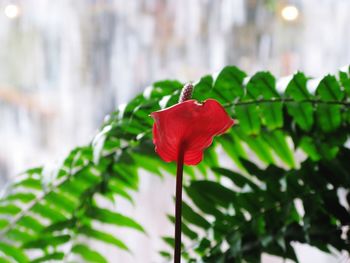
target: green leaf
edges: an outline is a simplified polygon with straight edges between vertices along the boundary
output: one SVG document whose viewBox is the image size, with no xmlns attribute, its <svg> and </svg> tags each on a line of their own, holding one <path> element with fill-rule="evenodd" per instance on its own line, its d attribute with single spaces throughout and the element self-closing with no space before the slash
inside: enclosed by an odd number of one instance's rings
<svg viewBox="0 0 350 263">
<path fill-rule="evenodd" d="M 239 125 L 243 132 L 249 135 L 255 134 L 255 135 L 260 133 L 261 124 L 260 123 L 260 119 L 257 107 L 256 105 L 247 105 L 243 104 L 245 105 L 240 105 L 236 106 L 235 111 L 237 119 L 238 117 Z"/>
<path fill-rule="evenodd" d="M 234 257 L 240 256 L 238 255 L 241 254 L 242 246 L 242 238 L 239 232 L 235 232 L 232 236 L 230 236 L 228 240 L 230 247 L 230 254 Z"/>
<path fill-rule="evenodd" d="M 235 153 L 235 155 L 237 155 L 244 158 L 248 156 L 245 148 L 244 148 L 242 140 L 241 140 L 237 134 L 236 135 L 235 129 L 230 129 L 229 132 L 219 137 L 219 138 L 226 139 L 227 141 L 227 143 L 223 143 L 223 144 L 227 145 L 231 148 L 232 148 Z M 229 153 L 231 151 L 227 151 L 229 155 Z"/>
<path fill-rule="evenodd" d="M 193 240 L 197 238 L 198 238 L 198 237 L 197 233 L 193 231 L 189 228 L 185 222 L 182 222 L 182 233 L 190 239 Z M 175 217 L 171 215 L 167 215 L 168 219 L 174 224 L 175 224 Z"/>
<path fill-rule="evenodd" d="M 343 113 L 342 120 L 343 118 L 343 123 L 346 124 L 350 124 L 350 107 L 349 107 L 345 108 L 345 109 Z"/>
<path fill-rule="evenodd" d="M 244 170 L 244 168 L 240 161 L 240 157 L 247 157 L 245 150 L 243 149 L 242 142 L 238 138 L 233 136 L 229 136 L 228 134 L 225 134 L 217 138 L 217 141 L 219 141 L 221 145 L 225 152 L 237 166 L 240 170 Z"/>
<path fill-rule="evenodd" d="M 290 98 L 292 98 L 297 101 L 301 101 L 306 100 L 311 98 L 311 96 L 308 91 L 307 86 L 307 82 L 308 80 L 303 73 L 297 72 L 293 77 L 289 83 L 285 91 L 285 95 Z"/>
<path fill-rule="evenodd" d="M 324 132 L 330 132 L 338 128 L 341 124 L 341 115 L 340 106 L 336 105 L 331 105 L 319 104 L 317 108 L 317 115 L 319 124 L 321 128 Z"/>
<path fill-rule="evenodd" d="M 307 79 L 304 74 L 299 72 L 294 75 L 292 79 L 289 83 L 285 92 L 285 97 L 294 99 L 297 102 L 287 102 L 287 108 L 288 112 L 294 119 L 300 128 L 306 131 L 310 130 L 314 122 L 313 117 L 313 104 L 304 101 L 311 99 L 311 95 L 309 93 L 307 89 Z"/>
<path fill-rule="evenodd" d="M 1 206 L 0 204 L 0 214 L 14 215 L 18 214 L 21 210 L 20 208 L 12 204 L 7 204 L 9 205 L 3 205 Z"/>
<path fill-rule="evenodd" d="M 16 228 L 14 228 L 10 230 L 6 233 L 7 237 L 15 241 L 22 242 L 27 242 L 35 238 L 34 237 L 34 236 L 26 231 L 21 230 Z"/>
<path fill-rule="evenodd" d="M 42 256 L 32 260 L 31 263 L 48 262 L 48 261 L 51 262 L 52 260 L 55 261 L 61 261 L 64 257 L 65 254 L 62 252 L 54 252 L 54 253 Z"/>
<path fill-rule="evenodd" d="M 29 169 L 22 174 L 27 174 L 31 176 L 34 175 L 41 175 L 43 170 L 43 167 L 36 167 Z"/>
<path fill-rule="evenodd" d="M 260 136 L 247 135 L 244 131 L 236 127 L 232 128 L 240 138 L 240 139 L 246 143 L 249 147 L 257 156 L 260 160 L 266 164 L 270 164 L 275 162 L 274 159 L 272 155 L 272 151 L 268 143 Z"/>
<path fill-rule="evenodd" d="M 0 217 L 0 230 L 3 229 L 9 225 L 9 221 L 5 219 L 1 219 Z"/>
<path fill-rule="evenodd" d="M 264 215 L 257 215 L 253 220 L 253 227 L 256 234 L 261 236 L 265 234 L 266 232 L 266 225 L 265 220 L 263 216 Z"/>
<path fill-rule="evenodd" d="M 67 194 L 73 195 L 78 198 L 90 187 L 85 181 L 83 181 L 76 177 L 72 178 L 63 184 L 59 189 Z"/>
<path fill-rule="evenodd" d="M 213 87 L 213 78 L 211 75 L 207 75 L 207 76 L 202 77 L 199 82 L 194 85 L 193 98 L 199 101 L 203 101 L 209 98 Z"/>
<path fill-rule="evenodd" d="M 265 141 L 271 145 L 274 151 L 283 162 L 287 165 L 292 168 L 295 167 L 294 153 L 293 152 L 287 142 L 287 138 L 285 136 L 282 131 L 278 130 L 271 132 L 266 132 L 262 134 Z"/>
<path fill-rule="evenodd" d="M 227 66 L 220 72 L 215 81 L 213 90 L 221 97 L 216 98 L 222 103 L 231 102 L 236 98 L 243 96 L 244 90 L 242 84 L 244 79 L 246 75 L 244 72 L 233 66 Z"/>
<path fill-rule="evenodd" d="M 270 103 L 264 103 L 260 105 L 261 110 L 263 114 L 263 118 L 265 126 L 270 130 L 275 130 L 273 129 L 281 128 L 283 125 L 283 104 L 278 102 L 274 102 Z"/>
<path fill-rule="evenodd" d="M 344 98 L 344 94 L 341 90 L 339 84 L 334 76 L 328 75 L 324 77 L 320 83 L 317 88 L 316 93 L 321 99 L 327 100 L 340 101 Z"/>
<path fill-rule="evenodd" d="M 312 104 L 308 102 L 289 102 L 291 103 L 287 103 L 287 108 L 288 112 L 294 119 L 296 123 L 299 127 L 305 131 L 309 131 L 311 129 L 314 122 L 313 114 L 314 110 Z"/>
<path fill-rule="evenodd" d="M 52 192 L 45 197 L 46 201 L 51 205 L 66 212 L 71 213 L 75 210 L 78 205 L 78 203 L 77 199 L 73 199 L 70 195 L 66 194 L 63 192 Z"/>
<path fill-rule="evenodd" d="M 214 144 L 213 146 L 207 149 L 206 150 L 204 154 L 205 154 L 203 161 L 208 166 L 217 166 L 219 162 L 218 156 L 216 152 L 216 148 Z"/>
<path fill-rule="evenodd" d="M 112 138 L 108 138 L 108 140 L 104 141 L 103 147 L 103 151 L 108 152 L 106 153 L 111 153 L 117 151 L 120 147 L 120 140 L 116 138 L 110 137 Z M 94 150 L 96 150 L 95 147 Z"/>
<path fill-rule="evenodd" d="M 36 196 L 32 193 L 24 193 L 18 192 L 13 194 L 12 194 L 8 196 L 3 199 L 2 200 L 5 201 L 16 201 L 18 200 L 22 202 L 23 203 L 27 203 L 33 200 Z M 1 203 L 1 200 L 0 201 Z"/>
<path fill-rule="evenodd" d="M 40 181 L 40 180 L 32 178 L 29 178 L 22 180 L 14 185 L 14 187 L 22 187 L 31 189 L 36 190 L 42 190 L 42 185 Z"/>
<path fill-rule="evenodd" d="M 162 237 L 163 241 L 167 244 L 172 248 L 174 248 L 175 244 L 175 239 L 172 237 Z"/>
<path fill-rule="evenodd" d="M 133 200 L 130 194 L 124 189 L 126 187 L 119 181 L 115 179 L 117 178 L 111 178 L 113 179 L 109 179 L 109 182 L 107 187 L 109 191 L 110 191 L 114 194 L 118 195 L 131 202 L 132 204 L 133 202 Z"/>
<path fill-rule="evenodd" d="M 183 202 L 182 211 L 182 215 L 185 220 L 190 223 L 204 229 L 208 229 L 210 227 L 210 223 L 202 216 L 198 213 L 193 210 L 187 203 Z"/>
<path fill-rule="evenodd" d="M 247 185 L 251 187 L 254 190 L 258 190 L 259 188 L 257 185 L 248 178 L 247 177 L 235 172 L 228 169 L 223 168 L 219 167 L 214 167 L 211 169 L 215 172 L 228 178 L 237 186 L 241 188 L 242 188 Z"/>
<path fill-rule="evenodd" d="M 65 220 L 67 218 L 57 209 L 55 209 L 46 204 L 37 203 L 32 209 L 32 211 L 42 216 L 43 217 L 48 219 L 52 221 L 53 222 Z"/>
<path fill-rule="evenodd" d="M 224 207 L 228 207 L 230 203 L 232 203 L 235 199 L 235 193 L 229 189 L 217 183 L 211 181 L 199 180 L 192 182 L 190 187 L 197 190 L 197 192 L 201 192 L 202 196 L 206 198 L 208 202 L 212 202 L 214 204 L 219 205 Z M 216 194 L 220 192 L 220 195 Z"/>
<path fill-rule="evenodd" d="M 321 129 L 325 132 L 330 132 L 336 129 L 340 126 L 341 122 L 341 113 L 339 105 L 333 105 L 321 103 L 317 107 L 317 115 L 318 119 Z M 335 77 L 328 75 L 321 81 L 317 88 L 316 93 L 321 99 L 328 101 L 340 101 L 344 98 L 344 93 L 342 92 L 338 83 Z"/>
<path fill-rule="evenodd" d="M 89 227 L 86 226 L 79 229 L 79 233 L 91 238 L 93 238 L 101 241 L 107 243 L 114 245 L 124 250 L 129 250 L 127 246 L 120 240 L 116 238 L 112 235 L 104 232 L 93 229 Z"/>
<path fill-rule="evenodd" d="M 56 236 L 48 235 L 41 235 L 40 237 L 34 240 L 29 241 L 23 244 L 23 247 L 26 248 L 45 248 L 50 246 L 54 247 L 67 243 L 70 239 L 71 238 L 70 235 L 60 235 Z"/>
<path fill-rule="evenodd" d="M 10 260 L 0 256 L 0 262 L 3 263 L 11 263 L 11 261 Z"/>
<path fill-rule="evenodd" d="M 25 215 L 27 216 L 23 216 L 17 223 L 18 225 L 23 227 L 29 230 L 36 232 L 40 232 L 43 228 L 43 226 L 38 220 L 31 216 Z"/>
<path fill-rule="evenodd" d="M 133 168 L 135 167 L 129 167 L 131 166 L 124 164 L 121 163 L 113 165 L 113 171 L 115 172 L 115 176 L 127 186 L 131 189 L 133 190 L 137 190 L 138 188 L 138 175 L 136 169 Z"/>
<path fill-rule="evenodd" d="M 86 262 L 101 263 L 106 263 L 108 262 L 101 254 L 96 251 L 93 250 L 87 246 L 83 244 L 78 244 L 74 245 L 71 251 L 76 254 L 82 257 Z"/>
<path fill-rule="evenodd" d="M 274 77 L 268 72 L 259 72 L 252 76 L 247 85 L 247 91 L 248 98 L 253 99 L 265 98 L 263 99 L 279 98 L 280 96 L 276 89 L 276 82 Z"/>
<path fill-rule="evenodd" d="M 159 254 L 164 258 L 165 258 L 170 261 L 172 257 L 172 254 L 166 251 L 162 251 L 164 250 L 160 251 L 159 250 Z"/>
<path fill-rule="evenodd" d="M 179 90 L 183 87 L 183 83 L 180 82 L 176 80 L 162 80 L 164 81 L 159 81 L 154 83 L 153 85 L 154 89 L 152 91 L 152 97 L 157 97 L 167 95 L 172 92 Z"/>
<path fill-rule="evenodd" d="M 222 217 L 222 214 L 219 209 L 216 208 L 216 204 L 212 202 L 206 198 L 202 195 L 202 191 L 198 191 L 198 187 L 196 188 L 191 185 L 187 187 L 185 187 L 186 192 L 189 197 L 198 208 L 205 213 L 217 217 Z"/>
<path fill-rule="evenodd" d="M 76 219 L 67 219 L 69 220 L 60 221 L 53 223 L 50 225 L 46 227 L 41 231 L 46 232 L 51 232 L 63 230 L 67 228 L 73 228 L 76 224 Z"/>
<path fill-rule="evenodd" d="M 340 81 L 346 92 L 349 97 L 350 95 L 350 80 L 349 73 L 342 71 L 340 71 L 339 74 Z"/>
<path fill-rule="evenodd" d="M 94 185 L 100 181 L 100 179 L 99 175 L 96 175 L 92 168 L 93 167 L 87 167 L 78 172 L 77 179 L 77 180 L 81 181 L 90 187 L 90 186 Z"/>
<path fill-rule="evenodd" d="M 90 217 L 100 221 L 104 223 L 113 224 L 119 226 L 132 228 L 138 230 L 142 232 L 144 232 L 144 231 L 143 227 L 134 220 L 130 218 L 119 213 L 113 212 L 106 209 L 104 209 L 96 207 L 93 207 L 89 209 L 88 214 Z"/>
<path fill-rule="evenodd" d="M 243 101 L 254 101 L 262 99 L 268 100 L 281 98 L 276 89 L 275 79 L 270 73 L 266 72 L 258 72 L 250 79 L 247 85 L 247 93 Z M 278 102 L 262 102 L 258 104 L 262 114 L 262 119 L 264 124 L 271 130 L 278 128 L 283 126 L 282 103 Z"/>
<path fill-rule="evenodd" d="M 136 164 L 137 162 L 138 166 L 143 168 L 151 173 L 152 173 L 161 177 L 162 175 L 162 174 L 159 168 L 159 161 L 152 156 L 143 155 L 139 154 L 134 154 L 133 158 L 134 158 Z"/>
<path fill-rule="evenodd" d="M 30 262 L 27 256 L 19 249 L 15 247 L 10 245 L 3 242 L 0 242 L 0 251 L 4 253 L 6 255 L 12 258 L 18 262 L 23 263 Z"/>
<path fill-rule="evenodd" d="M 301 140 L 300 139 L 299 146 L 312 160 L 316 161 L 320 160 L 321 157 L 317 148 L 312 138 L 307 136 L 304 136 Z"/>
</svg>

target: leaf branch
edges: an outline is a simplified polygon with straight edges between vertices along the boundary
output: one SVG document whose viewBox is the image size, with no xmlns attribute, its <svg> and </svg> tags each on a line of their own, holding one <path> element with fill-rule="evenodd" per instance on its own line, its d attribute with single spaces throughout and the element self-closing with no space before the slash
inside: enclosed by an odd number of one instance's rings
<svg viewBox="0 0 350 263">
<path fill-rule="evenodd" d="M 255 100 L 241 101 L 229 103 L 222 105 L 226 108 L 228 108 L 233 106 L 250 105 L 254 104 L 275 103 L 306 103 L 319 104 L 340 105 L 348 107 L 350 107 L 350 102 L 346 101 L 327 100 L 315 99 L 296 100 L 291 98 L 276 98 L 274 99 L 261 99 Z"/>
</svg>

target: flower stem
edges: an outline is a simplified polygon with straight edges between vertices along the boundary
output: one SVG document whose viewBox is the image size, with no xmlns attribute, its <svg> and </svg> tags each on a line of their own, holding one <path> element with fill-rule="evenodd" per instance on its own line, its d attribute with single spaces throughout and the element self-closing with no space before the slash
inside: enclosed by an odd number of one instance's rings
<svg viewBox="0 0 350 263">
<path fill-rule="evenodd" d="M 183 176 L 184 154 L 184 150 L 182 145 L 179 150 L 177 162 L 177 166 L 176 187 L 176 196 L 175 217 L 175 242 L 174 259 L 174 263 L 180 263 L 181 261 L 181 235 L 182 213 L 182 186 Z"/>
</svg>

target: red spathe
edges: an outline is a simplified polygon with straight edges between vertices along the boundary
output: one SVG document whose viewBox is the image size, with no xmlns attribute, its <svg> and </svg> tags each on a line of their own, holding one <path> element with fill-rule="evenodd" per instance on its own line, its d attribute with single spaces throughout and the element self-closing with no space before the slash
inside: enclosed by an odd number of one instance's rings
<svg viewBox="0 0 350 263">
<path fill-rule="evenodd" d="M 155 121 L 153 128 L 153 140 L 156 151 L 165 162 L 177 161 L 179 151 L 184 150 L 184 163 L 187 165 L 196 165 L 203 159 L 203 151 L 211 145 L 214 136 L 222 134 L 234 124 L 234 123 L 220 103 L 213 99 L 209 99 L 200 104 L 195 100 L 189 100 L 185 101 L 163 110 L 151 113 L 151 116 Z"/>
</svg>

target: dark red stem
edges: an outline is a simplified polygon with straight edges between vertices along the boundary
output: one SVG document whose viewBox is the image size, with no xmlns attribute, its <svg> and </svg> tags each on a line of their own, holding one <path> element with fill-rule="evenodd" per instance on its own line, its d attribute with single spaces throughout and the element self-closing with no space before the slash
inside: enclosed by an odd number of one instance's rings
<svg viewBox="0 0 350 263">
<path fill-rule="evenodd" d="M 176 196 L 175 217 L 175 242 L 174 259 L 174 263 L 180 263 L 181 261 L 181 236 L 182 214 L 182 186 L 183 176 L 184 154 L 184 150 L 182 145 L 179 150 L 177 162 L 177 166 L 176 187 Z"/>
</svg>

